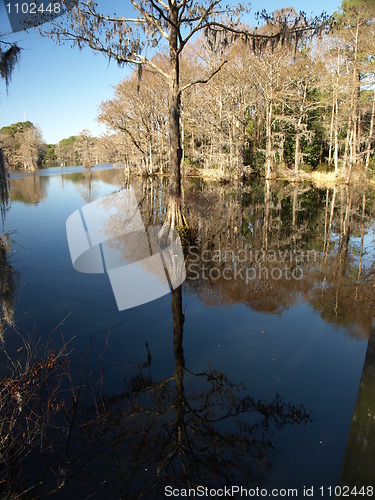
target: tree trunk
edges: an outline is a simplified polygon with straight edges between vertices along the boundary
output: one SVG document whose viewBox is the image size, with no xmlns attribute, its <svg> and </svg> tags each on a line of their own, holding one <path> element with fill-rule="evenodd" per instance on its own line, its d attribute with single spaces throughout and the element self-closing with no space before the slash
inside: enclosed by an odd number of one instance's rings
<svg viewBox="0 0 375 500">
<path fill-rule="evenodd" d="M 348 118 L 347 133 L 345 143 L 344 157 L 343 162 L 343 166 L 345 170 L 348 165 L 349 161 L 348 160 L 349 156 L 350 144 L 352 132 L 352 114 L 351 111 Z"/>
<path fill-rule="evenodd" d="M 266 120 L 266 179 L 269 179 L 271 175 L 272 165 L 272 129 L 271 131 L 272 125 L 272 101 L 268 105 Z"/>
<path fill-rule="evenodd" d="M 299 168 L 300 162 L 300 140 L 302 135 L 301 131 L 302 123 L 304 115 L 304 109 L 307 93 L 307 84 L 306 80 L 305 80 L 303 92 L 303 97 L 302 102 L 299 109 L 299 118 L 297 124 L 296 136 L 295 155 L 295 173 L 297 173 Z"/>
<path fill-rule="evenodd" d="M 302 115 L 300 115 L 297 125 L 296 141 L 295 148 L 295 164 L 294 169 L 295 173 L 297 173 L 299 169 L 300 159 L 300 131 L 302 123 Z"/>
<path fill-rule="evenodd" d="M 350 169 L 352 164 L 358 162 L 359 144 L 359 109 L 360 87 L 360 72 L 358 69 L 359 29 L 359 20 L 357 20 L 357 24 L 355 40 L 354 64 L 353 77 L 353 129 L 353 133 L 351 162 Z"/>
<path fill-rule="evenodd" d="M 357 66 L 359 26 L 358 23 L 356 33 L 354 44 L 354 62 L 352 82 L 351 101 L 349 114 L 347 135 L 345 147 L 344 162 L 344 167 L 348 167 L 347 181 L 349 184 L 350 177 L 350 173 L 353 163 L 357 163 L 358 143 L 358 105 L 360 89 L 360 74 Z"/>
<path fill-rule="evenodd" d="M 355 147 L 355 145 L 353 143 L 353 136 L 354 132 L 355 131 L 351 130 L 349 143 L 350 147 L 350 159 L 348 168 L 347 175 L 346 183 L 349 184 L 350 182 L 350 177 L 353 164 L 353 147 Z"/>
<path fill-rule="evenodd" d="M 179 65 L 178 42 L 178 10 L 175 4 L 171 5 L 171 19 L 176 27 L 172 26 L 169 43 L 170 51 L 170 71 L 169 94 L 169 123 L 170 145 L 169 158 L 170 156 L 170 193 L 171 197 L 178 198 L 181 194 L 181 161 L 182 157 L 181 136 L 180 122 L 181 104 L 179 89 Z"/>
<path fill-rule="evenodd" d="M 375 91 L 374 89 L 373 101 L 370 126 L 368 141 L 367 147 L 366 162 L 366 170 L 369 168 L 371 151 L 372 149 L 373 136 L 374 128 L 375 108 Z"/>
<path fill-rule="evenodd" d="M 170 194 L 168 204 L 166 218 L 164 222 L 164 227 L 169 228 L 174 228 L 179 229 L 183 227 L 188 227 L 188 225 L 185 217 L 183 214 L 181 206 L 181 196 L 176 196 Z"/>
<path fill-rule="evenodd" d="M 338 173 L 338 158 L 339 154 L 338 135 L 338 98 L 337 93 L 336 91 L 335 100 L 335 113 L 334 134 L 334 157 L 335 175 L 339 174 Z"/>
<path fill-rule="evenodd" d="M 179 117 L 180 122 L 181 148 L 181 158 L 180 162 L 181 168 L 181 175 L 182 179 L 183 179 L 185 175 L 185 171 L 184 158 L 185 158 L 184 153 L 184 143 L 185 139 L 184 132 L 183 111 L 183 108 L 182 97 L 180 97 L 180 119 Z"/>
<path fill-rule="evenodd" d="M 152 151 L 152 145 L 150 140 L 149 147 L 149 163 L 148 167 L 149 167 L 148 171 L 149 175 L 152 175 L 153 173 L 153 168 Z"/>
<path fill-rule="evenodd" d="M 179 64 L 178 41 L 178 8 L 175 2 L 171 2 L 170 8 L 172 24 L 169 42 L 170 54 L 170 71 L 169 94 L 169 124 L 170 146 L 169 156 L 170 160 L 169 197 L 169 203 L 167 211 L 167 216 L 164 225 L 174 228 L 179 226 L 186 225 L 186 221 L 182 213 L 181 202 L 181 162 L 182 158 L 181 133 L 181 98 L 179 88 Z"/>
<path fill-rule="evenodd" d="M 329 145 L 329 149 L 328 164 L 331 164 L 332 162 L 333 139 L 334 133 L 335 112 L 335 111 L 335 87 L 332 99 L 332 103 L 331 122 L 330 128 Z"/>
<path fill-rule="evenodd" d="M 221 173 L 223 176 L 225 172 L 224 164 L 223 145 L 224 144 L 223 135 L 223 124 L 222 113 L 223 105 L 221 92 L 220 91 L 219 100 L 219 155 L 218 164 L 220 165 Z"/>
</svg>

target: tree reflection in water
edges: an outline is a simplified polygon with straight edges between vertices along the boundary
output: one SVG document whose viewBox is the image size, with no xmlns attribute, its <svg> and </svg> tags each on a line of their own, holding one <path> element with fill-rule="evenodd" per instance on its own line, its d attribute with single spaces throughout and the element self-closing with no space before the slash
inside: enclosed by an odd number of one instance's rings
<svg viewBox="0 0 375 500">
<path fill-rule="evenodd" d="M 148 350 L 148 360 L 128 383 L 123 393 L 102 399 L 107 414 L 100 424 L 100 445 L 100 452 L 102 467 L 101 476 L 106 478 L 102 486 L 103 496 L 108 489 L 114 497 L 131 498 L 152 498 L 156 495 L 163 495 L 165 485 L 184 487 L 200 485 L 216 487 L 235 484 L 258 485 L 265 479 L 272 464 L 272 457 L 277 448 L 277 432 L 286 425 L 308 423 L 312 417 L 302 405 L 293 405 L 283 401 L 277 394 L 272 401 L 259 400 L 248 393 L 243 385 L 231 382 L 225 374 L 210 367 L 204 372 L 194 373 L 186 366 L 183 348 L 183 332 L 184 316 L 182 308 L 182 287 L 172 291 L 174 374 L 156 382 L 151 375 L 152 354 Z M 86 430 L 90 436 L 95 432 L 95 426 Z"/>
<path fill-rule="evenodd" d="M 40 176 L 35 173 L 15 178 L 10 180 L 11 190 L 10 194 L 11 202 L 20 202 L 26 204 L 37 204 L 46 199 L 50 179 L 46 176 Z"/>
<path fill-rule="evenodd" d="M 9 204 L 9 175 L 5 165 L 4 155 L 2 150 L 0 147 L 0 212 L 3 225 L 4 224 L 6 212 Z"/>
<path fill-rule="evenodd" d="M 324 320 L 347 328 L 350 335 L 359 338 L 368 338 L 375 310 L 374 281 L 374 263 L 375 257 L 372 240 L 374 209 L 374 199 L 373 192 L 346 186 L 323 190 L 304 185 L 293 185 L 266 181 L 264 185 L 255 183 L 244 188 L 240 195 L 224 187 L 194 184 L 185 195 L 189 220 L 196 231 L 193 247 L 187 257 L 187 285 L 191 293 L 195 294 L 208 306 L 244 304 L 256 311 L 277 314 L 292 307 L 300 298 L 318 311 Z M 246 280 L 244 273 L 236 275 L 236 279 L 226 279 L 235 275 L 235 265 L 259 271 Z M 285 270 L 285 265 L 289 273 L 296 269 L 301 269 L 298 279 L 290 279 L 289 274 L 284 271 L 280 274 L 279 269 Z M 223 272 L 225 268 L 232 268 L 226 276 Z M 248 258 L 241 261 L 247 248 Z M 257 262 L 256 252 L 263 257 Z"/>
<path fill-rule="evenodd" d="M 197 279 L 188 271 L 191 254 L 187 256 L 187 289 L 208 305 L 243 303 L 256 310 L 269 313 L 277 313 L 292 306 L 300 296 L 308 301 L 327 321 L 346 326 L 350 334 L 361 337 L 368 335 L 368 327 L 374 311 L 373 270 L 369 264 L 373 258 L 365 243 L 365 235 L 370 232 L 373 208 L 372 195 L 344 186 L 325 191 L 299 185 L 272 185 L 267 181 L 264 191 L 260 186 L 234 194 L 224 188 L 197 185 L 187 192 L 185 199 L 191 225 L 196 230 L 195 241 Z M 174 484 L 227 483 L 239 477 L 245 478 L 246 485 L 261 481 L 266 475 L 272 460 L 273 443 L 272 432 L 288 423 L 306 421 L 309 417 L 303 408 L 296 408 L 276 398 L 266 403 L 245 395 L 243 387 L 231 382 L 223 373 L 210 369 L 201 373 L 192 373 L 185 364 L 182 342 L 183 320 L 181 290 L 175 290 L 172 296 L 175 371 L 172 377 L 158 381 L 152 379 L 149 361 L 131 381 L 123 394 L 104 400 L 111 416 L 107 425 L 121 429 L 122 440 L 115 433 L 109 446 L 117 448 L 119 456 L 137 457 L 133 463 L 119 460 L 116 464 L 115 482 L 120 489 L 125 483 L 127 494 L 144 491 L 147 484 L 157 489 L 169 482 Z M 243 279 L 231 280 L 202 273 L 203 264 L 208 270 L 236 264 L 232 262 L 203 258 L 203 252 L 212 257 L 217 250 L 222 256 L 227 251 L 235 255 L 244 250 L 246 244 L 261 251 L 287 251 L 291 259 L 286 262 L 291 269 L 300 265 L 303 271 L 302 280 L 272 279 L 272 270 L 280 266 L 280 260 L 264 260 L 261 265 L 268 271 L 247 282 Z M 166 187 L 161 181 L 158 193 L 153 183 L 145 182 L 139 189 L 144 219 L 157 223 L 162 220 Z M 298 262 L 298 250 L 306 252 L 313 249 L 315 253 L 314 259 Z"/>
<path fill-rule="evenodd" d="M 9 261 L 10 245 L 10 238 L 8 234 L 2 234 L 0 237 L 0 299 L 1 303 L 0 322 L 0 342 L 2 346 L 5 344 L 4 333 L 8 326 L 13 326 L 14 322 L 14 302 L 15 298 L 17 274 L 13 268 Z"/>
</svg>

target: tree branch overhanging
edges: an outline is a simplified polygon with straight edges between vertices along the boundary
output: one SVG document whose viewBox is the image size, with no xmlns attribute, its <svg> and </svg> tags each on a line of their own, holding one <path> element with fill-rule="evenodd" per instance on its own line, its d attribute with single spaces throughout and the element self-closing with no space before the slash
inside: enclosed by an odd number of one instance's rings
<svg viewBox="0 0 375 500">
<path fill-rule="evenodd" d="M 179 90 L 179 94 L 180 94 L 189 88 L 195 85 L 200 84 L 205 84 L 209 82 L 222 68 L 222 67 L 229 61 L 225 60 L 210 74 L 210 76 L 204 79 L 198 79 L 186 85 Z"/>
</svg>

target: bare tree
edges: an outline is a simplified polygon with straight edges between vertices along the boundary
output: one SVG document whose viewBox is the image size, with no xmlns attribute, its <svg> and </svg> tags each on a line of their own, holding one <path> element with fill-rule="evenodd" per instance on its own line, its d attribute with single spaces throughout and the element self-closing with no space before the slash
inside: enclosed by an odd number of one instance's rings
<svg viewBox="0 0 375 500">
<path fill-rule="evenodd" d="M 40 128 L 29 121 L 25 122 L 20 122 L 1 129 L 2 133 L 0 136 L 0 143 L 3 150 L 6 165 L 13 168 L 21 168 L 34 170 L 41 166 L 44 158 L 45 146 Z"/>
<path fill-rule="evenodd" d="M 137 74 L 133 73 L 130 78 L 117 85 L 114 99 L 102 103 L 100 107 L 99 121 L 106 124 L 111 130 L 121 133 L 129 144 L 131 150 L 133 150 L 141 161 L 141 170 L 151 175 L 168 162 L 166 147 L 168 133 L 168 98 L 163 79 L 160 75 L 147 69 L 143 73 L 141 84 Z"/>
<path fill-rule="evenodd" d="M 181 115 L 181 97 L 183 92 L 194 85 L 207 83 L 225 65 L 225 59 L 212 71 L 182 86 L 180 74 L 180 58 L 185 48 L 197 33 L 203 31 L 215 38 L 220 33 L 225 33 L 228 40 L 236 36 L 248 41 L 252 49 L 261 48 L 269 43 L 273 45 L 293 39 L 297 40 L 313 28 L 317 28 L 319 22 L 309 24 L 303 14 L 296 17 L 291 25 L 289 22 L 275 23 L 273 33 L 263 34 L 239 27 L 238 14 L 245 9 L 241 6 L 230 9 L 223 7 L 221 0 L 209 0 L 205 2 L 192 2 L 188 0 L 172 0 L 166 4 L 163 0 L 131 0 L 135 16 L 108 15 L 99 10 L 98 4 L 90 0 L 85 3 L 80 1 L 69 13 L 68 24 L 62 24 L 56 21 L 51 29 L 43 33 L 60 42 L 70 41 L 79 47 L 88 46 L 95 51 L 105 54 L 110 59 L 114 59 L 119 65 L 127 63 L 139 66 L 140 78 L 143 65 L 147 65 L 164 77 L 168 90 L 169 154 L 170 186 L 170 206 L 168 210 L 167 223 L 176 226 L 186 225 L 186 221 L 181 211 L 181 161 L 183 154 L 182 148 L 180 119 Z M 166 47 L 169 65 L 166 71 L 146 55 L 150 51 L 161 43 Z"/>
<path fill-rule="evenodd" d="M 293 76 L 289 78 L 291 85 L 287 104 L 290 108 L 292 112 L 292 118 L 291 122 L 295 130 L 294 172 L 298 173 L 299 167 L 303 160 L 303 154 L 301 151 L 301 139 L 311 142 L 313 138 L 313 132 L 308 128 L 308 124 L 310 113 L 324 106 L 323 103 L 317 98 L 316 93 L 318 81 L 318 75 L 320 74 L 321 66 L 313 60 L 309 51 L 305 47 L 297 56 L 294 66 Z"/>
<path fill-rule="evenodd" d="M 25 169 L 34 170 L 41 166 L 44 154 L 45 146 L 42 136 L 41 130 L 37 127 L 34 126 L 27 129 L 22 133 L 22 137 L 19 138 L 20 145 L 19 150 L 19 161 Z"/>
<path fill-rule="evenodd" d="M 91 169 L 94 163 L 93 151 L 94 143 L 94 139 L 91 134 L 91 132 L 87 129 L 83 129 L 80 133 L 77 138 L 77 151 L 83 166 L 87 168 Z"/>
</svg>

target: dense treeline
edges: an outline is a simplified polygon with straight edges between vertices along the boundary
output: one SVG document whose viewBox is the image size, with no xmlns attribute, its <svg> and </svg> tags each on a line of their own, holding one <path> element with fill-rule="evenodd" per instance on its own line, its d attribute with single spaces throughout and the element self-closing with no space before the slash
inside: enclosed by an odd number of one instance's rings
<svg viewBox="0 0 375 500">
<path fill-rule="evenodd" d="M 15 123 L 0 129 L 0 144 L 4 154 L 6 166 L 10 168 L 24 168 L 30 170 L 34 170 L 46 165 L 49 162 L 58 162 L 61 166 L 76 165 L 83 165 L 87 168 L 99 163 L 112 162 L 112 156 L 105 138 L 94 138 L 86 128 L 78 135 L 63 139 L 56 144 L 47 144 L 43 141 L 41 130 L 31 122 L 28 121 Z"/>
<path fill-rule="evenodd" d="M 182 123 L 185 163 L 203 168 L 217 168 L 223 173 L 242 173 L 243 169 L 263 174 L 268 178 L 285 169 L 298 173 L 301 167 L 308 170 L 324 168 L 349 177 L 353 166 L 361 166 L 370 173 L 374 170 L 373 147 L 375 101 L 374 97 L 375 3 L 365 0 L 344 0 L 340 12 L 335 15 L 328 32 L 319 39 L 299 44 L 298 48 L 282 45 L 253 52 L 244 42 L 225 44 L 222 39 L 202 36 L 181 60 L 184 78 L 188 81 L 210 73 L 225 56 L 227 63 L 209 82 L 185 90 L 182 103 Z M 142 165 L 148 171 L 163 170 L 168 164 L 167 146 L 168 120 L 167 90 L 160 75 L 148 69 L 141 76 L 137 72 L 117 86 L 114 99 L 101 104 L 99 119 L 127 143 L 125 160 Z M 291 23 L 296 14 L 292 8 L 274 13 L 274 19 L 281 18 Z M 163 65 L 163 55 L 158 55 L 158 66 Z M 268 24 L 263 31 L 273 30 Z"/>
<path fill-rule="evenodd" d="M 18 167 L 22 167 L 26 169 L 34 169 L 41 166 L 45 158 L 46 146 L 42 138 L 42 134 L 39 128 L 29 121 L 20 122 L 1 128 L 0 133 L 0 145 L 3 151 L 6 166 L 13 168 Z"/>
<path fill-rule="evenodd" d="M 287 44 L 269 45 L 255 51 L 239 39 L 229 42 L 224 34 L 204 34 L 183 52 L 180 63 L 182 86 L 188 86 L 182 94 L 181 119 L 184 166 L 189 168 L 213 169 L 221 174 L 257 173 L 269 178 L 279 175 L 298 175 L 301 170 L 329 170 L 349 181 L 354 166 L 371 176 L 375 169 L 374 151 L 375 85 L 375 4 L 369 0 L 343 0 L 341 10 L 332 17 L 329 30 L 319 38 L 301 40 L 294 47 Z M 1 129 L 0 139 L 8 166 L 38 167 L 45 160 L 54 160 L 63 165 L 82 164 L 89 166 L 104 162 L 124 163 L 131 170 L 151 174 L 168 172 L 169 161 L 168 89 L 161 74 L 147 65 L 143 70 L 135 72 L 115 88 L 114 98 L 101 104 L 98 121 L 108 126 L 108 134 L 100 138 L 93 138 L 88 130 L 52 145 L 44 145 L 39 130 L 28 122 Z M 272 33 L 273 25 L 292 25 L 298 14 L 291 8 L 275 12 L 270 22 L 258 29 L 265 34 Z M 162 53 L 154 56 L 153 61 L 159 68 L 168 67 L 168 57 Z M 212 75 L 224 59 L 220 69 L 207 83 L 204 75 Z M 199 80 L 203 83 L 189 87 L 188 82 Z"/>
</svg>

